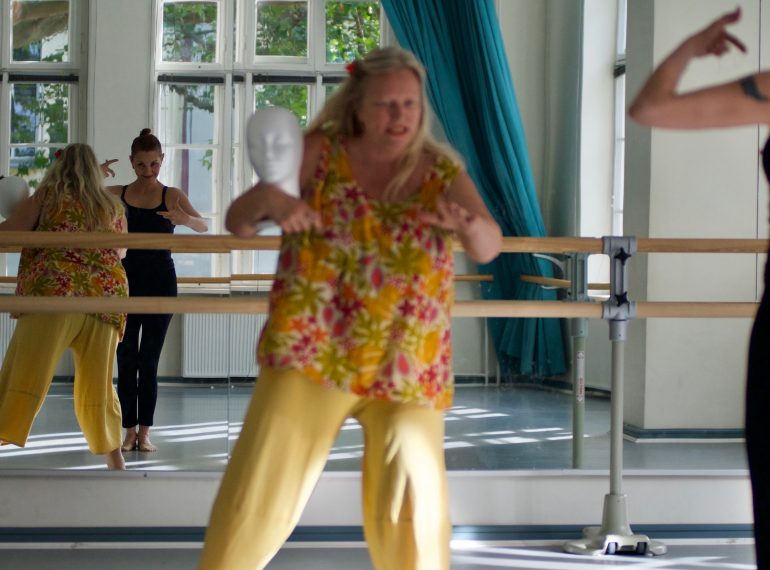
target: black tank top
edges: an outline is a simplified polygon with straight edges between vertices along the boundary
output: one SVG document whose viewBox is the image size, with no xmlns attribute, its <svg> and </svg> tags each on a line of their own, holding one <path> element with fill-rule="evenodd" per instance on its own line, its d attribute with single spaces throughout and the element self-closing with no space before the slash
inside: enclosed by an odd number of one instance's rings
<svg viewBox="0 0 770 570">
<path fill-rule="evenodd" d="M 160 204 L 154 208 L 141 208 L 133 206 L 127 203 L 125 197 L 127 186 L 123 186 L 121 197 L 126 213 L 128 233 L 164 233 L 173 234 L 175 225 L 163 216 L 158 215 L 158 212 L 168 211 L 165 200 L 168 187 L 164 185 Z M 165 264 L 172 263 L 170 250 L 153 250 L 129 249 L 124 260 L 124 264 L 134 265 L 136 263 L 156 263 L 161 262 Z"/>
</svg>

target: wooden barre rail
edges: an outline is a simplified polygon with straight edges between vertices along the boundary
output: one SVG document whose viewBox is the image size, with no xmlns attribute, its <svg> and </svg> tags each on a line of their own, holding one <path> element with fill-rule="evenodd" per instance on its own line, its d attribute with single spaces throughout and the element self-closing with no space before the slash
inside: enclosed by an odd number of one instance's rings
<svg viewBox="0 0 770 570">
<path fill-rule="evenodd" d="M 229 277 L 177 277 L 177 284 L 230 284 L 234 281 L 270 281 L 274 280 L 275 274 L 234 274 Z M 454 276 L 454 281 L 459 282 L 489 282 L 493 281 L 493 276 L 486 274 L 459 274 Z M 0 283 L 9 284 L 15 284 L 17 281 L 16 277 L 0 276 Z"/>
<path fill-rule="evenodd" d="M 146 233 L 118 234 L 103 232 L 86 233 L 34 232 L 0 232 L 0 252 L 18 252 L 21 247 L 74 247 L 89 248 L 100 247 L 146 249 L 170 249 L 175 252 L 216 253 L 228 253 L 234 250 L 278 250 L 280 243 L 280 236 L 261 236 L 242 238 L 230 235 L 175 235 Z M 644 253 L 763 253 L 768 249 L 768 241 L 764 239 L 695 239 L 673 238 L 637 238 L 637 252 Z M 521 237 L 505 237 L 501 251 L 509 253 L 577 253 L 602 254 L 602 240 L 598 238 L 552 237 L 543 238 Z M 460 246 L 456 244 L 456 251 L 463 251 Z"/>
<path fill-rule="evenodd" d="M 536 284 L 567 289 L 571 288 L 571 282 L 566 279 L 551 278 L 529 275 L 520 275 L 520 281 Z M 587 283 L 587 289 L 592 290 L 610 290 L 610 283 Z"/>
<path fill-rule="evenodd" d="M 162 313 L 220 313 L 227 314 L 250 313 L 266 313 L 268 306 L 267 298 L 212 296 L 150 297 L 117 298 L 113 297 L 21 297 L 6 295 L 0 297 L 0 312 L 34 313 L 73 312 L 87 313 L 102 312 Z M 602 317 L 602 304 L 593 302 L 579 303 L 559 301 L 526 301 L 481 300 L 477 301 L 456 301 L 452 313 L 454 317 L 589 318 L 598 319 Z M 637 302 L 636 307 L 637 318 L 754 318 L 758 303 L 660 302 Z"/>
</svg>

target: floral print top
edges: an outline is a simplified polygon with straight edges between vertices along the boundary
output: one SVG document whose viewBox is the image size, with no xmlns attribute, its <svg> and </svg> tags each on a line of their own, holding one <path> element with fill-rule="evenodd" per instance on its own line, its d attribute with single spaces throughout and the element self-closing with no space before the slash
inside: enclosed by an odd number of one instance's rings
<svg viewBox="0 0 770 570">
<path fill-rule="evenodd" d="M 326 139 L 309 200 L 321 214 L 323 230 L 284 235 L 270 301 L 270 311 L 257 348 L 258 363 L 263 367 L 296 369 L 320 384 L 374 399 L 413 403 L 441 410 L 451 406 L 453 392 L 450 309 L 454 299 L 453 239 L 450 233 L 420 221 L 419 212 L 435 211 L 438 197 L 445 193 L 460 171 L 460 166 L 446 157 L 437 157 L 414 195 L 399 203 L 376 200 L 367 196 L 352 175 L 344 145 Z"/>
<path fill-rule="evenodd" d="M 116 249 L 28 248 L 22 248 L 17 279 L 16 294 L 22 296 L 128 296 L 128 286 L 126 274 Z M 79 202 L 71 199 L 65 201 L 63 210 L 56 212 L 46 212 L 45 204 L 36 231 L 73 232 L 88 231 L 83 210 Z M 121 339 L 125 326 L 126 314 L 102 313 L 94 316 L 117 328 Z M 123 232 L 125 221 L 122 216 L 115 219 L 113 227 L 115 232 Z"/>
</svg>

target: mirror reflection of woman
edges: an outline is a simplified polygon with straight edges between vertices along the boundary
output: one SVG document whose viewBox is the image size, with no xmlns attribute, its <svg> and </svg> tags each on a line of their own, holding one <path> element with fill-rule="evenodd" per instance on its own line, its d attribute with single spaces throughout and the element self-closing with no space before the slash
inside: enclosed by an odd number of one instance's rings
<svg viewBox="0 0 770 570">
<path fill-rule="evenodd" d="M 117 349 L 118 373 L 118 391 L 122 412 L 123 426 L 126 430 L 122 447 L 124 451 L 136 450 L 149 452 L 158 450 L 149 438 L 157 400 L 157 371 L 161 353 L 172 314 L 128 314 L 125 336 Z M 180 189 L 164 185 L 158 179 L 164 156 L 160 142 L 148 129 L 144 129 L 132 143 L 129 159 L 137 180 L 125 186 L 111 186 L 107 189 L 120 198 L 125 208 L 129 232 L 172 233 L 177 225 L 184 225 L 198 232 L 208 231 L 207 223 L 193 207 L 188 198 Z M 170 250 L 151 250 L 129 249 L 123 263 L 128 276 L 130 296 L 177 296 L 176 272 Z M 107 161 L 102 169 L 110 173 L 109 166 L 115 161 Z"/>
<path fill-rule="evenodd" d="M 694 58 L 725 54 L 733 46 L 744 52 L 746 48 L 740 40 L 727 31 L 727 27 L 740 19 L 741 13 L 738 9 L 719 18 L 702 30 L 687 38 L 663 61 L 646 82 L 630 109 L 630 116 L 642 125 L 676 129 L 726 128 L 747 125 L 770 125 L 770 71 L 762 71 L 737 80 L 680 93 L 678 86 L 685 69 Z M 766 265 L 764 277 L 765 288 L 753 326 L 749 348 L 746 399 L 745 435 L 753 495 L 754 526 L 758 570 L 770 570 L 770 436 L 770 291 L 770 265 Z M 762 163 L 766 177 L 770 180 L 770 138 L 762 150 Z"/>
<path fill-rule="evenodd" d="M 121 418 L 119 402 L 112 383 L 114 352 L 125 325 L 125 314 L 32 313 L 17 315 L 17 323 L 0 372 L 0 444 L 12 443 L 24 447 L 35 417 L 43 403 L 60 357 L 70 347 L 74 355 L 74 403 L 76 416 L 91 452 L 105 455 L 108 469 L 123 469 L 125 465 L 120 446 Z M 93 151 L 87 145 L 73 144 L 64 148 L 48 170 L 33 195 L 22 200 L 0 226 L 1 231 L 104 232 L 125 232 L 126 224 L 122 205 L 103 186 L 101 173 Z M 92 249 L 72 248 L 23 248 L 19 263 L 16 294 L 23 296 L 103 297 L 108 296 L 127 297 L 127 276 L 119 259 L 125 251 L 111 248 Z"/>
</svg>

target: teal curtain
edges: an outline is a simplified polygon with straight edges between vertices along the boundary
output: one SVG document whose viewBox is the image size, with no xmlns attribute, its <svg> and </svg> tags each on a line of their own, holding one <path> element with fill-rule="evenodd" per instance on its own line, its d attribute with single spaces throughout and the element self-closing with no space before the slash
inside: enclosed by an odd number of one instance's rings
<svg viewBox="0 0 770 570">
<path fill-rule="evenodd" d="M 382 4 L 401 46 L 413 52 L 425 65 L 428 77 L 427 86 L 430 101 L 449 141 L 463 155 L 469 173 L 506 236 L 543 237 L 545 231 L 531 173 L 524 134 L 493 0 L 382 0 Z M 498 358 L 504 374 L 546 376 L 562 374 L 566 369 L 561 323 L 559 319 L 490 319 L 489 325 Z M 550 266 L 532 254 L 502 254 L 492 263 L 480 267 L 480 271 L 494 275 L 494 282 L 482 288 L 484 297 L 490 299 L 555 300 L 556 293 L 519 280 L 521 274 L 551 276 Z"/>
</svg>

